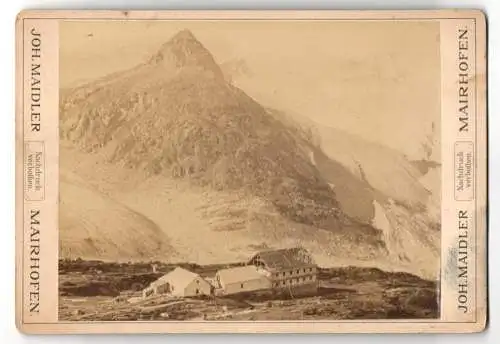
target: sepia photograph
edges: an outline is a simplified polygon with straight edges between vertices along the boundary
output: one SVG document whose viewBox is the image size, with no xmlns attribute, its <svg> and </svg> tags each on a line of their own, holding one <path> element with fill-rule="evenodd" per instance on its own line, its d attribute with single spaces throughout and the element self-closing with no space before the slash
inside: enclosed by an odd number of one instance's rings
<svg viewBox="0 0 500 344">
<path fill-rule="evenodd" d="M 318 321 L 440 319 L 441 253 L 441 104 L 442 99 L 440 22 L 433 20 L 266 20 L 67 20 L 59 22 L 59 74 L 58 321 L 83 322 L 124 321 Z"/>
</svg>

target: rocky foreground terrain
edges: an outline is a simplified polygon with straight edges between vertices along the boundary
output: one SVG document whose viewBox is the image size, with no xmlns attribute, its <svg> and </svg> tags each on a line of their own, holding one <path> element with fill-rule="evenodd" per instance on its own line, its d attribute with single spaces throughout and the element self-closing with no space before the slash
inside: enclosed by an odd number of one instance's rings
<svg viewBox="0 0 500 344">
<path fill-rule="evenodd" d="M 425 280 L 407 273 L 390 273 L 374 268 L 364 268 L 352 267 L 321 269 L 319 274 L 320 286 L 317 295 L 305 297 L 282 297 L 278 299 L 271 299 L 258 293 L 250 293 L 221 297 L 178 298 L 160 297 L 145 299 L 140 299 L 140 290 L 166 272 L 175 267 L 171 265 L 159 265 L 158 273 L 148 272 L 149 264 L 125 264 L 82 261 L 62 261 L 60 265 L 60 283 L 59 316 L 60 320 L 79 321 L 167 321 L 192 320 L 320 320 L 379 319 L 407 319 L 438 318 L 437 286 L 435 282 Z M 214 275 L 221 265 L 202 266 L 184 263 L 184 267 L 208 277 Z"/>
</svg>

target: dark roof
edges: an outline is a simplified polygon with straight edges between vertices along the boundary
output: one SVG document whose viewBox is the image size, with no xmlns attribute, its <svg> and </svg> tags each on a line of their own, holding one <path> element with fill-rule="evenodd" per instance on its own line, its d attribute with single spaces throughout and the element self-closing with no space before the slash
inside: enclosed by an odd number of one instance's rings
<svg viewBox="0 0 500 344">
<path fill-rule="evenodd" d="M 272 250 L 261 251 L 257 253 L 252 257 L 251 262 L 258 259 L 264 263 L 268 268 L 273 269 L 290 269 L 298 267 L 311 266 L 315 265 L 314 261 L 310 254 L 305 249 L 298 247 L 288 248 L 284 249 Z"/>
</svg>

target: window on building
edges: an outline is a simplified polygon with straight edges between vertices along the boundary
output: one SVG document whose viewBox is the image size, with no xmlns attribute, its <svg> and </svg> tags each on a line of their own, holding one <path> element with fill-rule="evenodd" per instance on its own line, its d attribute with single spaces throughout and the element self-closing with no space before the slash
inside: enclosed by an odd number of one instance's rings
<svg viewBox="0 0 500 344">
<path fill-rule="evenodd" d="M 300 269 L 298 269 L 297 272 L 298 275 L 300 273 Z"/>
<path fill-rule="evenodd" d="M 286 272 L 283 272 L 283 276 L 287 275 L 286 274 Z"/>
<path fill-rule="evenodd" d="M 286 281 L 284 279 L 282 282 L 282 285 L 285 285 L 286 283 Z"/>
<path fill-rule="evenodd" d="M 244 287 L 244 284 L 242 282 L 241 284 L 241 289 L 245 288 Z"/>
</svg>

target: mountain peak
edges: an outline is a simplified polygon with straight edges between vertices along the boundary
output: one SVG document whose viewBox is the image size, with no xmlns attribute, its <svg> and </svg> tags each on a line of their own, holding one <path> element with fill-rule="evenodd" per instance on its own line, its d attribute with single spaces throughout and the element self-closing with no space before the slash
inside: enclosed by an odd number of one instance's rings
<svg viewBox="0 0 500 344">
<path fill-rule="evenodd" d="M 182 42 L 186 43 L 184 44 L 191 42 L 200 44 L 199 42 L 194 35 L 189 29 L 184 29 L 180 31 L 171 38 L 171 41 Z"/>
<path fill-rule="evenodd" d="M 156 54 L 151 59 L 149 63 L 165 65 L 179 69 L 194 69 L 209 72 L 216 77 L 223 77 L 223 73 L 211 54 L 195 36 L 189 29 L 183 29 L 173 36 L 170 40 L 163 44 Z"/>
</svg>

